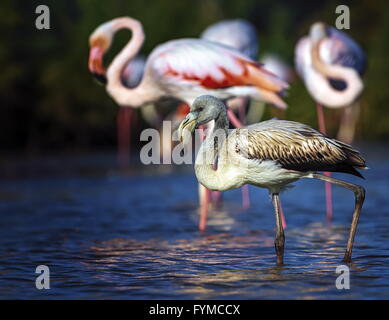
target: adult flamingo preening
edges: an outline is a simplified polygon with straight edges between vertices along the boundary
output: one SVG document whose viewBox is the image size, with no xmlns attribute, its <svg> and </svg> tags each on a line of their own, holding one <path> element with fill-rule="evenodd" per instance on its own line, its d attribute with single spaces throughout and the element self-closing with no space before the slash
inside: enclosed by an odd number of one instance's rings
<svg viewBox="0 0 389 320">
<path fill-rule="evenodd" d="M 211 94 L 221 99 L 226 100 L 238 96 L 246 96 L 273 104 L 285 110 L 286 106 L 280 95 L 288 86 L 286 82 L 279 79 L 256 62 L 234 49 L 220 44 L 200 39 L 184 39 L 170 41 L 159 46 L 153 50 L 147 59 L 143 77 L 139 85 L 133 88 L 128 88 L 123 85 L 121 78 L 122 71 L 126 64 L 139 52 L 144 40 L 144 32 L 140 22 L 130 17 L 121 17 L 100 25 L 89 38 L 91 48 L 89 64 L 91 72 L 99 78 L 107 78 L 106 89 L 113 99 L 121 106 L 129 106 L 137 108 L 165 97 L 173 97 L 190 105 L 199 94 Z M 103 55 L 109 48 L 114 34 L 119 30 L 124 28 L 132 30 L 132 38 L 114 59 L 108 68 L 106 74 L 103 65 Z M 200 224 L 200 229 L 206 227 Z"/>
<path fill-rule="evenodd" d="M 357 43 L 344 33 L 321 22 L 317 22 L 311 26 L 310 32 L 309 36 L 301 39 L 297 44 L 295 50 L 295 62 L 297 71 L 304 81 L 308 91 L 317 103 L 317 112 L 319 129 L 322 133 L 326 133 L 326 129 L 323 109 L 323 105 L 329 108 L 346 108 L 340 128 L 343 130 L 348 125 L 353 126 L 345 131 L 350 132 L 347 137 L 337 135 L 348 143 L 352 142 L 359 108 L 357 105 L 351 106 L 359 97 L 363 89 L 363 83 L 361 77 L 365 70 L 366 66 L 366 58 L 364 52 Z M 326 197 L 327 219 L 331 220 L 333 215 L 332 204 L 331 185 L 326 182 Z"/>
</svg>

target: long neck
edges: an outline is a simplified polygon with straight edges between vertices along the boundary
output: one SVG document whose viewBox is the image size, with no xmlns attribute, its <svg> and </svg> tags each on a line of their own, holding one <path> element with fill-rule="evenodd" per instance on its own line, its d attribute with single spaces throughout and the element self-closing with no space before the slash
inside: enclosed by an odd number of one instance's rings
<svg viewBox="0 0 389 320">
<path fill-rule="evenodd" d="M 107 73 L 108 84 L 107 85 L 107 91 L 119 105 L 124 106 L 139 107 L 152 100 L 152 94 L 153 92 L 148 85 L 147 81 L 142 81 L 136 88 L 128 88 L 123 85 L 121 78 L 123 70 L 130 60 L 134 58 L 141 48 L 145 38 L 142 26 L 140 22 L 129 17 L 125 17 L 117 20 L 114 26 L 114 33 L 121 29 L 125 28 L 131 30 L 132 34 L 132 37 L 125 47 L 120 52 L 114 59 L 108 68 Z"/>
<path fill-rule="evenodd" d="M 359 75 L 354 69 L 337 65 L 325 64 L 320 57 L 320 45 L 321 41 L 312 41 L 311 54 L 313 68 L 323 77 L 319 77 L 314 81 L 320 81 L 320 84 L 316 83 L 312 80 L 306 85 L 311 88 L 312 93 L 317 101 L 329 107 L 342 107 L 347 106 L 353 103 L 359 95 L 363 89 L 363 83 Z M 331 78 L 344 81 L 347 87 L 341 91 L 332 88 L 327 78 Z"/>
<path fill-rule="evenodd" d="M 221 191 L 230 189 L 234 187 L 231 183 L 233 179 L 229 180 L 228 175 L 229 168 L 226 162 L 228 130 L 228 123 L 227 114 L 225 108 L 215 120 L 214 128 L 211 133 L 207 135 L 198 152 L 195 164 L 195 170 L 197 178 L 202 185 L 211 190 L 219 190 Z M 217 168 L 215 168 L 215 163 L 217 160 Z"/>
</svg>

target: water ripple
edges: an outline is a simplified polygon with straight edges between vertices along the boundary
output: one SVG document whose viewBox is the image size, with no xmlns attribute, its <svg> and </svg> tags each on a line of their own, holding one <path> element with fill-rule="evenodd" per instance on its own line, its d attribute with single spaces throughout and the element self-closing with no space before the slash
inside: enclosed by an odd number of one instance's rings
<svg viewBox="0 0 389 320">
<path fill-rule="evenodd" d="M 378 169 L 368 171 L 366 181 L 359 182 L 366 186 L 368 194 L 358 229 L 351 272 L 351 290 L 336 290 L 336 266 L 341 265 L 349 230 L 353 205 L 353 195 L 338 188 L 334 189 L 335 220 L 331 226 L 324 223 L 323 184 L 315 181 L 302 181 L 282 196 L 288 226 L 286 233 L 285 266 L 276 266 L 274 262 L 274 214 L 266 191 L 254 188 L 250 188 L 252 205 L 246 212 L 240 209 L 240 190 L 226 192 L 224 207 L 211 213 L 207 232 L 201 235 L 197 230 L 197 185 L 192 172 L 141 174 L 83 176 L 17 180 L 0 182 L 0 239 L 1 243 L 0 262 L 0 298 L 49 299 L 108 299 L 121 298 L 144 299 L 215 299 L 219 298 L 234 299 L 326 299 L 389 298 L 388 210 L 389 204 L 387 192 L 389 174 L 384 164 L 372 162 L 370 166 Z M 35 267 L 40 264 L 49 265 L 51 274 L 51 289 L 39 291 L 35 287 Z"/>
</svg>

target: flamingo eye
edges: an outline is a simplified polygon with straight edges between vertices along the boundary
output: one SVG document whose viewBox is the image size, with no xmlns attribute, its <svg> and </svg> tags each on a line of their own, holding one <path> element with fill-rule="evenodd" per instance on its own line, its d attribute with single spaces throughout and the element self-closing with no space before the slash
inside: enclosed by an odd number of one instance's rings
<svg viewBox="0 0 389 320">
<path fill-rule="evenodd" d="M 197 108 L 198 113 L 199 112 L 201 112 L 205 109 L 202 107 L 201 107 Z"/>
</svg>

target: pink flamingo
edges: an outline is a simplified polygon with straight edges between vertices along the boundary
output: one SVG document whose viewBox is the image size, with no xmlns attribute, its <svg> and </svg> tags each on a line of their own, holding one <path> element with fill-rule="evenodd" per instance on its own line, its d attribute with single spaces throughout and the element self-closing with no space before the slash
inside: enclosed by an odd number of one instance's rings
<svg viewBox="0 0 389 320">
<path fill-rule="evenodd" d="M 286 105 L 280 96 L 289 85 L 262 67 L 262 65 L 252 60 L 235 49 L 216 43 L 201 39 L 183 39 L 170 41 L 160 45 L 153 50 L 147 59 L 143 76 L 139 85 L 133 88 L 129 88 L 123 85 L 121 76 L 123 68 L 134 58 L 141 48 L 145 37 L 141 23 L 131 17 L 120 17 L 107 22 L 99 26 L 90 37 L 90 52 L 89 65 L 91 73 L 101 79 L 107 78 L 106 90 L 109 94 L 120 106 L 137 108 L 165 97 L 172 97 L 191 105 L 197 96 L 205 94 L 210 94 L 224 100 L 241 96 L 245 96 L 272 104 L 282 109 L 286 109 Z M 106 75 L 103 65 L 103 56 L 110 47 L 113 35 L 119 30 L 124 28 L 132 31 L 132 37 L 128 43 L 113 60 L 107 70 Z M 205 206 L 201 206 L 201 216 L 199 229 L 204 230 L 206 217 L 204 212 L 208 210 L 208 200 Z M 233 114 L 229 114 L 230 118 L 234 119 Z"/>
<path fill-rule="evenodd" d="M 317 22 L 311 26 L 309 36 L 300 39 L 295 48 L 295 62 L 297 71 L 304 81 L 308 91 L 317 103 L 317 110 L 319 129 L 322 133 L 326 134 L 326 130 L 323 105 L 329 108 L 339 108 L 348 107 L 340 127 L 344 127 L 347 123 L 355 125 L 357 113 L 357 111 L 349 113 L 350 107 L 359 97 L 363 89 L 363 82 L 360 76 L 364 73 L 366 66 L 366 58 L 364 52 L 357 43 L 344 33 L 321 22 Z M 332 192 L 330 183 L 326 182 L 326 204 L 327 220 L 331 221 L 333 216 L 332 201 Z M 354 128 L 348 132 L 352 132 L 345 141 L 351 143 L 354 133 Z M 353 109 L 359 109 L 355 105 Z M 354 116 L 354 119 L 350 119 L 350 116 Z M 325 173 L 329 176 L 331 173 Z"/>
</svg>

